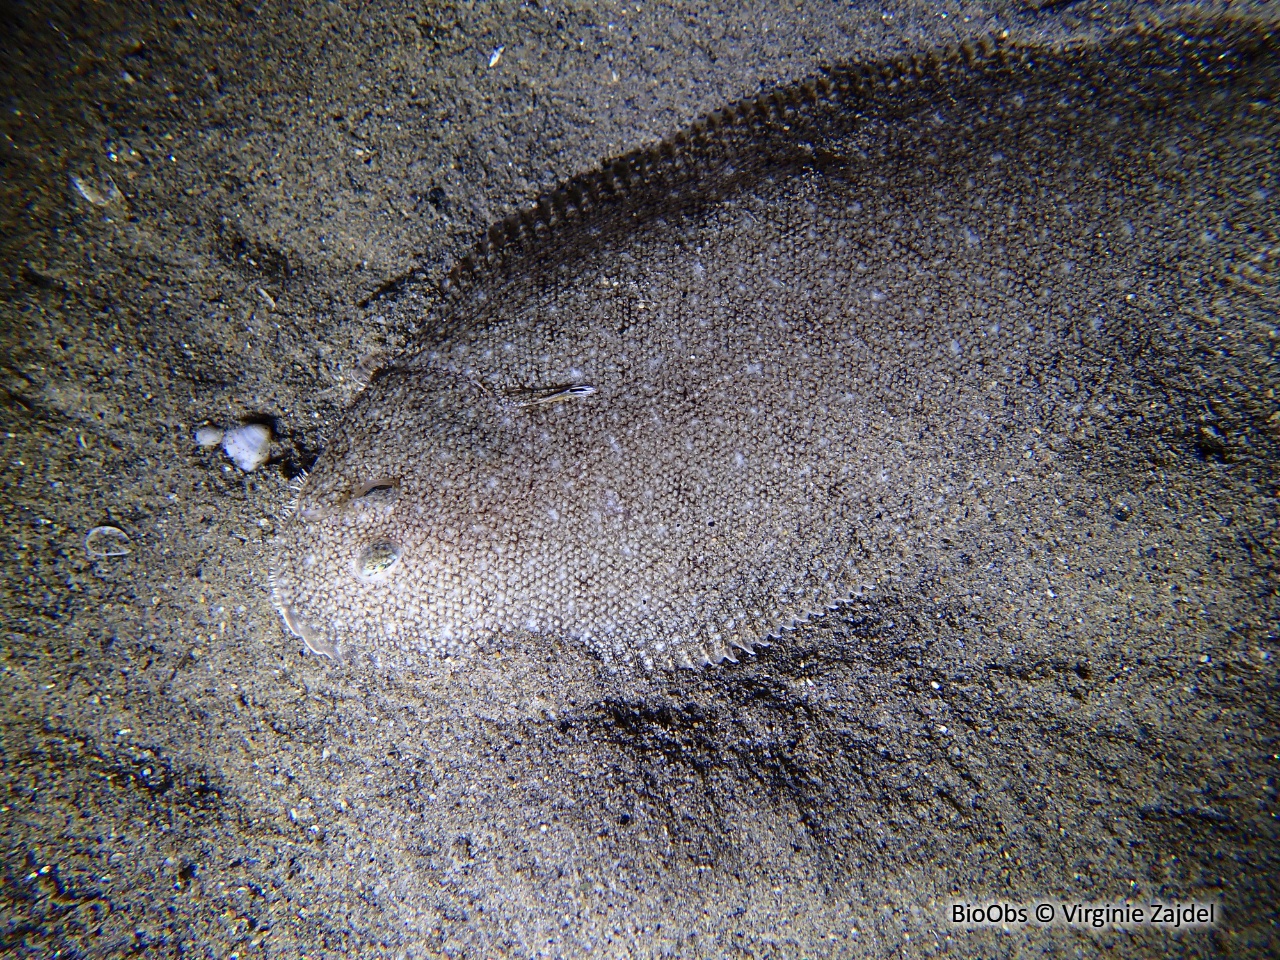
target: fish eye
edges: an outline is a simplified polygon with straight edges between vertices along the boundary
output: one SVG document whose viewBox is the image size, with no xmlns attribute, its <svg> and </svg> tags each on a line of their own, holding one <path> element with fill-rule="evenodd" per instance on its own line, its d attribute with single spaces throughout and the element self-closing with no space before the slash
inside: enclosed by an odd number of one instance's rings
<svg viewBox="0 0 1280 960">
<path fill-rule="evenodd" d="M 379 479 L 365 483 L 357 487 L 351 499 L 351 504 L 359 507 L 382 508 L 392 507 L 399 495 L 399 482 L 388 479 Z"/>
<path fill-rule="evenodd" d="M 354 571 L 358 579 L 367 582 L 378 582 L 386 578 L 398 564 L 403 554 L 403 550 L 399 545 L 389 541 L 380 541 L 368 545 L 360 552 L 355 561 Z"/>
</svg>

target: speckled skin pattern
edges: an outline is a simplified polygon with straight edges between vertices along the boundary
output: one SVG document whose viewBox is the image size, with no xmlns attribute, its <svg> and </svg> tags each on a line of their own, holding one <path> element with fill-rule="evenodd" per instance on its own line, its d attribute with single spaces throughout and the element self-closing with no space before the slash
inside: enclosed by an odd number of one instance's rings
<svg viewBox="0 0 1280 960">
<path fill-rule="evenodd" d="M 314 651 L 399 664 L 552 635 L 576 639 L 607 663 L 646 668 L 721 663 L 856 595 L 973 562 L 947 548 L 954 541 L 983 544 L 983 522 L 1026 471 L 1080 471 L 1082 443 L 1099 431 L 1195 433 L 1195 409 L 1207 389 L 1223 399 L 1244 456 L 1266 456 L 1274 440 L 1214 364 L 1213 337 L 1264 318 L 1274 301 L 1276 194 L 1274 107 L 1260 99 L 1274 76 L 1267 38 L 1247 30 L 1208 44 L 1187 24 L 1119 35 L 1098 48 L 1056 52 L 990 46 L 831 72 L 815 84 L 732 109 L 660 150 L 605 170 L 593 189 L 564 190 L 522 221 L 494 228 L 410 350 L 373 378 L 306 482 L 278 547 L 273 586 L 287 624 Z M 1203 433 L 1210 448 L 1224 436 L 1216 426 Z"/>
</svg>

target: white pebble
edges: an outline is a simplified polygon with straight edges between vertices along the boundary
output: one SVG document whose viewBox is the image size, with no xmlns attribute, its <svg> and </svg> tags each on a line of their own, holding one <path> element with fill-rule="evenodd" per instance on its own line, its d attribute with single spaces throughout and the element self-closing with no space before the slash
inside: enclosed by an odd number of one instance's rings
<svg viewBox="0 0 1280 960">
<path fill-rule="evenodd" d="M 205 426 L 196 430 L 195 435 L 195 442 L 201 447 L 205 449 L 211 449 L 218 446 L 222 442 L 224 435 L 223 431 L 215 427 Z"/>
<path fill-rule="evenodd" d="M 225 452 L 240 469 L 246 472 L 252 472 L 265 463 L 268 457 L 271 434 L 268 428 L 259 424 L 249 424 L 230 431 L 223 437 L 222 445 Z"/>
</svg>

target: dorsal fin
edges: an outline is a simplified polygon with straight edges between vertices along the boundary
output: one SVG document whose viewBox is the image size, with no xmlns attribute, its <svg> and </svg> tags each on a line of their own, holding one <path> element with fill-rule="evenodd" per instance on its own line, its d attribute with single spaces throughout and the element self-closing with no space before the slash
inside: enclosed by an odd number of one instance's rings
<svg viewBox="0 0 1280 960">
<path fill-rule="evenodd" d="M 791 164 L 807 163 L 812 157 L 811 139 L 816 132 L 829 132 L 845 118 L 852 121 L 858 100 L 871 100 L 887 90 L 945 78 L 949 66 L 1004 63 L 1003 48 L 993 37 L 940 54 L 931 53 L 871 63 L 827 68 L 812 78 L 740 101 L 706 115 L 660 143 L 616 157 L 557 186 L 520 211 L 490 225 L 479 242 L 453 266 L 440 286 L 446 299 L 456 300 L 527 252 L 536 251 L 539 261 L 553 261 L 564 236 L 576 241 L 582 228 L 604 230 L 642 214 L 678 214 L 696 206 L 711 203 L 766 171 L 775 172 Z"/>
<path fill-rule="evenodd" d="M 906 91 L 1027 71 L 1029 76 L 1045 63 L 1069 69 L 1074 61 L 1104 52 L 1116 55 L 1139 54 L 1144 64 L 1194 69 L 1203 72 L 1231 69 L 1220 57 L 1222 49 L 1238 45 L 1243 53 L 1276 44 L 1276 25 L 1245 16 L 1207 16 L 1200 12 L 1176 11 L 1164 19 L 1133 24 L 1093 41 L 1078 40 L 1052 46 L 1011 39 L 1007 32 L 971 38 L 952 46 L 824 67 L 810 78 L 738 102 L 704 116 L 657 145 L 628 152 L 564 182 L 523 209 L 490 225 L 480 240 L 454 264 L 440 284 L 441 311 L 446 314 L 477 289 L 500 283 L 514 268 L 557 265 L 580 242 L 583 229 L 602 236 L 652 216 L 676 216 L 720 200 L 753 179 L 814 160 L 814 143 L 852 128 L 864 111 L 883 110 Z M 402 287 L 407 277 L 388 284 L 376 296 Z M 1216 52 L 1213 63 L 1201 59 L 1206 46 Z"/>
</svg>

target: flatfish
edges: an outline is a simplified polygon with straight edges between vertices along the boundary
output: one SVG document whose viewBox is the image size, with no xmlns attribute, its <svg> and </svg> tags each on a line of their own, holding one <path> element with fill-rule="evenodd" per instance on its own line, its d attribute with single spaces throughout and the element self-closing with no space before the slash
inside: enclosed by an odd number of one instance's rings
<svg viewBox="0 0 1280 960">
<path fill-rule="evenodd" d="M 1002 37 L 826 69 L 809 81 L 727 107 L 659 145 L 607 162 L 497 225 L 452 272 L 409 349 L 372 377 L 306 479 L 277 541 L 271 584 L 285 624 L 312 652 L 404 666 L 483 649 L 568 639 L 615 668 L 695 667 L 732 661 L 869 592 L 957 566 L 957 543 L 981 544 L 989 503 L 1049 452 L 1068 470 L 1073 454 L 1135 422 L 1178 435 L 1207 383 L 1229 402 L 1255 386 L 1220 384 L 1205 316 L 1262 316 L 1274 309 L 1277 220 L 1275 41 L 1269 24 L 1230 18 L 1168 20 L 1052 48 Z M 1239 430 L 1271 442 L 1242 399 Z"/>
</svg>

